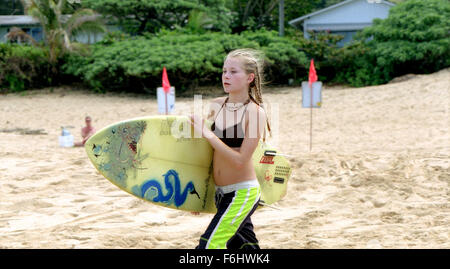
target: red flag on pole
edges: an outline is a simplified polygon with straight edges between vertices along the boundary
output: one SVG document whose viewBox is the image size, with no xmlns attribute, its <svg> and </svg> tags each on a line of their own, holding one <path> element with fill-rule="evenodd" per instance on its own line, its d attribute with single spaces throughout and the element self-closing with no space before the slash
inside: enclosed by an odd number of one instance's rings
<svg viewBox="0 0 450 269">
<path fill-rule="evenodd" d="M 316 72 L 314 65 L 314 61 L 315 60 L 311 59 L 309 74 L 309 85 L 311 93 L 310 96 L 311 96 L 311 100 L 310 104 L 311 108 L 310 119 L 310 151 L 312 151 L 312 134 L 313 110 L 313 91 L 312 84 L 318 80 Z"/>
<path fill-rule="evenodd" d="M 163 87 L 165 93 L 169 93 L 171 85 L 170 87 L 170 84 L 168 78 L 167 72 L 165 67 L 163 67 L 162 83 L 162 87 Z"/>
<path fill-rule="evenodd" d="M 314 64 L 314 60 L 312 58 L 311 60 L 309 72 L 309 86 L 311 87 L 314 82 L 316 82 L 318 78 L 316 72 Z"/>
</svg>

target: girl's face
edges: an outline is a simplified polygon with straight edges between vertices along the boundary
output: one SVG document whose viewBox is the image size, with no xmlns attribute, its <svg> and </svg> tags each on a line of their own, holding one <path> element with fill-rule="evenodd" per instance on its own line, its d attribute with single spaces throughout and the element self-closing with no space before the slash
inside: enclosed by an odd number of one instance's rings
<svg viewBox="0 0 450 269">
<path fill-rule="evenodd" d="M 222 81 L 225 93 L 244 91 L 248 91 L 249 84 L 253 81 L 255 75 L 253 73 L 247 74 L 241 66 L 241 62 L 238 58 L 228 57 L 227 58 L 224 63 L 222 77 Z"/>
</svg>

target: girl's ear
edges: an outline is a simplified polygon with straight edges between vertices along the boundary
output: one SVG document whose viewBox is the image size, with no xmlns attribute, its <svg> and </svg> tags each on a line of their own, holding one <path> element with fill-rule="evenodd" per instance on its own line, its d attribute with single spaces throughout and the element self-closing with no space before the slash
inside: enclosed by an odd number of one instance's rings
<svg viewBox="0 0 450 269">
<path fill-rule="evenodd" d="M 254 81 L 255 77 L 255 74 L 254 73 L 250 73 L 248 77 L 248 83 L 252 83 L 250 82 Z"/>
</svg>

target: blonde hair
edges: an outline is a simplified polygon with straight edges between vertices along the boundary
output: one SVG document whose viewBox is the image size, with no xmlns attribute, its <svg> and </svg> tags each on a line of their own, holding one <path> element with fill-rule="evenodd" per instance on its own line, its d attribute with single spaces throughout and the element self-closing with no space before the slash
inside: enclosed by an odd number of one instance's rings
<svg viewBox="0 0 450 269">
<path fill-rule="evenodd" d="M 239 58 L 243 69 L 247 75 L 252 73 L 256 76 L 250 84 L 248 92 L 250 99 L 265 110 L 263 105 L 262 92 L 262 87 L 265 83 L 263 75 L 264 63 L 264 55 L 261 51 L 249 48 L 243 48 L 234 50 L 228 53 L 224 60 L 225 61 L 228 57 Z M 266 117 L 269 134 L 271 134 L 271 130 L 268 118 Z M 264 132 L 264 136 L 263 141 L 265 141 L 265 129 Z"/>
</svg>

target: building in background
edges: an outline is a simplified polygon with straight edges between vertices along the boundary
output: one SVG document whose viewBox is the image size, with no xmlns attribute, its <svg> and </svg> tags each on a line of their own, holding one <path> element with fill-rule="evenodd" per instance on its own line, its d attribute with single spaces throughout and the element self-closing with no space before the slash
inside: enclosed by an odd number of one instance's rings
<svg viewBox="0 0 450 269">
<path fill-rule="evenodd" d="M 0 43 L 6 43 L 7 41 L 6 36 L 13 27 L 17 27 L 20 28 L 29 35 L 33 37 L 38 42 L 44 39 L 42 28 L 38 20 L 30 16 L 26 15 L 2 15 L 0 18 Z M 74 41 L 87 44 L 91 44 L 100 41 L 106 33 L 94 32 L 82 32 L 72 37 L 72 41 Z M 116 31 L 121 29 L 116 25 L 106 23 L 107 32 Z M 67 19 L 71 16 L 69 15 L 65 15 Z"/>
<path fill-rule="evenodd" d="M 42 30 L 38 21 L 30 16 L 22 15 L 2 15 L 0 18 L 0 43 L 4 43 L 7 41 L 6 36 L 9 32 L 11 28 L 16 27 L 20 28 L 29 35 L 33 37 L 38 42 L 42 40 L 43 38 L 42 34 Z"/>
<path fill-rule="evenodd" d="M 383 19 L 387 18 L 391 7 L 395 6 L 395 4 L 381 0 L 347 0 L 320 10 L 289 21 L 289 24 L 294 27 L 301 29 L 303 23 L 303 31 L 305 39 L 310 37 L 308 31 L 326 31 L 333 34 L 343 35 L 344 37 L 337 45 L 342 46 L 349 42 L 353 39 L 353 35 L 358 31 L 372 25 L 373 19 L 378 18 Z"/>
</svg>

